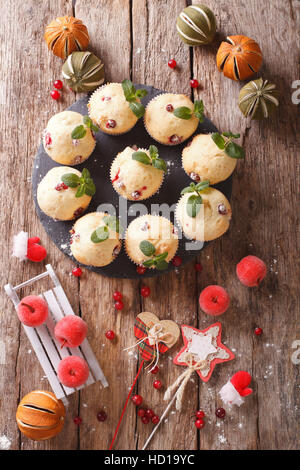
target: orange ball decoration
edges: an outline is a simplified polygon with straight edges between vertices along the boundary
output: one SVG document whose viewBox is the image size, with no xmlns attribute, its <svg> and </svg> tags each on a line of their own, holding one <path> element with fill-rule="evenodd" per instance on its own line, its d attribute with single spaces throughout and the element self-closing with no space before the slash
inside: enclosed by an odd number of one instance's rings
<svg viewBox="0 0 300 470">
<path fill-rule="evenodd" d="M 246 36 L 240 35 L 226 37 L 228 42 L 222 42 L 218 50 L 216 59 L 218 68 L 225 76 L 233 80 L 244 80 L 251 76 L 260 69 L 263 59 L 261 50 L 258 44 L 252 39 Z"/>
<path fill-rule="evenodd" d="M 45 391 L 36 390 L 24 396 L 18 406 L 16 416 L 17 424 L 21 432 L 29 438 L 38 441 L 49 439 L 57 435 L 63 429 L 65 418 L 65 408 L 61 400 L 58 400 L 53 393 Z"/>
<path fill-rule="evenodd" d="M 89 42 L 89 35 L 86 27 L 82 22 L 82 21 L 73 17 L 66 16 L 62 17 L 59 17 L 54 20 L 46 27 L 44 37 L 49 49 L 53 52 L 53 54 L 65 60 L 73 51 L 81 51 L 87 49 Z"/>
</svg>

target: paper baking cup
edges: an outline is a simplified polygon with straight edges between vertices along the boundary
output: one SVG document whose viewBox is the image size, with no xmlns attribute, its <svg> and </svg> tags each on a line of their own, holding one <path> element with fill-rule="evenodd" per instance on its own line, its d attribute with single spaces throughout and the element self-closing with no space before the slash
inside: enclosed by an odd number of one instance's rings
<svg viewBox="0 0 300 470">
<path fill-rule="evenodd" d="M 115 175 L 112 174 L 112 166 L 115 161 L 120 153 L 122 153 L 123 152 L 119 152 L 112 162 L 110 168 L 110 180 L 113 187 L 117 194 L 125 199 L 135 202 L 145 201 L 154 195 L 160 190 L 162 185 L 164 181 L 165 175 L 163 171 L 163 176 L 159 186 L 158 187 L 153 193 L 146 197 L 142 197 L 138 199 L 135 199 L 131 197 L 127 197 L 120 192 L 119 192 L 115 186 L 115 183 L 112 183 L 113 178 L 114 180 Z M 147 149 L 144 149 L 140 148 L 139 151 L 144 151 Z"/>
<path fill-rule="evenodd" d="M 139 262 L 135 261 L 131 255 L 128 250 L 127 243 L 128 235 L 127 237 L 129 225 L 128 227 L 125 234 L 124 245 L 125 251 L 127 255 L 131 262 L 133 262 L 135 265 L 140 266 L 142 265 L 142 262 Z M 173 256 L 168 262 L 169 264 L 176 254 L 177 250 L 178 252 L 179 241 L 177 237 L 177 242 L 176 251 L 175 251 Z M 138 219 L 142 218 L 145 216 L 140 216 L 133 220 L 135 221 Z M 146 268 L 149 269 L 157 269 L 153 266 L 149 267 L 151 268 Z M 160 216 L 155 216 L 161 218 L 168 220 L 164 217 Z M 171 221 L 169 221 L 172 226 L 174 227 L 174 226 Z M 133 222 L 132 220 L 131 224 Z M 147 214 L 150 215 L 152 214 Z"/>
<path fill-rule="evenodd" d="M 107 131 L 107 129 L 103 129 L 103 128 L 99 126 L 98 122 L 94 121 L 90 115 L 90 109 L 89 105 L 91 100 L 94 95 L 98 93 L 101 89 L 111 84 L 119 84 L 117 85 L 121 84 L 117 82 L 110 82 L 97 88 L 91 95 L 87 105 L 89 117 L 90 117 L 96 126 L 98 126 L 101 131 L 102 132 L 106 134 L 114 136 L 123 135 L 131 131 L 138 121 L 138 118 L 136 118 L 136 122 L 129 128 L 126 131 L 122 132 L 115 132 L 113 127 L 111 132 Z"/>
<path fill-rule="evenodd" d="M 146 111 L 143 118 L 144 126 L 149 136 L 159 143 L 167 146 L 174 147 L 183 143 L 191 137 L 195 131 L 195 130 L 187 137 L 179 143 L 177 144 L 168 143 L 158 140 L 157 138 L 153 136 L 147 127 L 146 122 L 146 118 L 145 120 L 147 109 L 148 107 L 151 102 L 156 100 L 161 96 L 165 94 L 175 94 L 173 93 L 161 93 L 150 100 L 146 107 Z"/>
</svg>

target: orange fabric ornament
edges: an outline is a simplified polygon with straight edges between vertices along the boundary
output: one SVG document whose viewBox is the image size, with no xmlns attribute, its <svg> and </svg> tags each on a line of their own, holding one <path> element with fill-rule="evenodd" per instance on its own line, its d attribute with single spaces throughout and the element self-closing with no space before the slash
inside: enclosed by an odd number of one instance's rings
<svg viewBox="0 0 300 470">
<path fill-rule="evenodd" d="M 59 17 L 54 20 L 46 27 L 44 37 L 49 49 L 52 50 L 53 54 L 65 60 L 73 51 L 81 51 L 87 49 L 89 42 L 89 35 L 86 27 L 82 22 L 82 21 L 73 17 L 66 16 L 62 17 Z"/>
<path fill-rule="evenodd" d="M 36 390 L 23 397 L 17 409 L 16 418 L 18 426 L 21 432 L 31 439 L 39 441 L 49 439 L 57 435 L 62 429 L 64 425 L 65 415 L 65 408 L 62 401 L 57 399 L 52 392 L 42 391 Z"/>
<path fill-rule="evenodd" d="M 227 37 L 227 42 L 222 42 L 218 50 L 216 59 L 218 68 L 227 77 L 233 80 L 244 80 L 251 76 L 260 69 L 263 59 L 261 50 L 258 44 L 251 38 L 241 35 L 236 35 Z"/>
</svg>

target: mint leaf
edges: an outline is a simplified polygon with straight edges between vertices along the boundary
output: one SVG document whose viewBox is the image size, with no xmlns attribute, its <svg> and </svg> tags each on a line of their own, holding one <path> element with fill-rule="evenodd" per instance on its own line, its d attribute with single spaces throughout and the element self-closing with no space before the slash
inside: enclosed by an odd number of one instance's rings
<svg viewBox="0 0 300 470">
<path fill-rule="evenodd" d="M 109 216 L 104 216 L 102 220 L 110 229 L 118 233 L 120 233 L 121 230 L 122 232 L 122 227 L 118 218 L 115 216 L 107 215 Z"/>
<path fill-rule="evenodd" d="M 156 250 L 154 245 L 148 241 L 147 240 L 143 240 L 140 244 L 139 247 L 142 252 L 145 256 L 149 256 L 149 257 L 154 255 Z"/>
<path fill-rule="evenodd" d="M 154 260 L 152 259 L 148 259 L 150 260 L 147 260 L 143 262 L 143 266 L 147 267 L 148 268 L 149 268 L 154 265 Z"/>
<path fill-rule="evenodd" d="M 182 106 L 184 107 L 179 107 L 174 110 L 173 113 L 178 118 L 186 120 L 191 119 L 192 115 L 192 111 L 190 108 L 186 107 Z"/>
<path fill-rule="evenodd" d="M 83 185 L 85 194 L 89 196 L 93 196 L 96 192 L 96 188 L 94 183 L 92 179 L 90 178 L 88 178 Z"/>
<path fill-rule="evenodd" d="M 141 98 L 145 97 L 148 93 L 148 91 L 144 89 L 138 89 L 136 92 L 136 97 Z"/>
<path fill-rule="evenodd" d="M 168 252 L 165 252 L 161 254 L 154 257 L 154 261 L 161 261 L 166 259 L 168 255 Z"/>
<path fill-rule="evenodd" d="M 223 149 L 225 148 L 225 143 L 226 143 L 224 138 L 218 133 L 213 133 L 212 132 L 211 137 L 214 142 L 218 147 L 218 148 Z"/>
<path fill-rule="evenodd" d="M 157 159 L 153 160 L 153 166 L 158 169 L 164 171 L 165 173 L 167 172 L 167 168 L 166 164 L 164 160 L 159 158 L 155 158 Z"/>
<path fill-rule="evenodd" d="M 138 152 L 133 152 L 132 157 L 132 159 L 140 162 L 146 165 L 150 165 L 151 164 L 151 160 L 147 154 L 145 152 L 137 151 Z"/>
<path fill-rule="evenodd" d="M 153 159 L 157 158 L 159 154 L 158 155 L 158 150 L 156 146 L 154 145 L 150 145 L 149 149 L 150 157 Z"/>
<path fill-rule="evenodd" d="M 190 217 L 194 218 L 199 213 L 202 201 L 202 199 L 200 195 L 191 195 L 188 200 L 187 203 L 187 208 L 186 206 L 187 213 Z"/>
<path fill-rule="evenodd" d="M 161 271 L 167 269 L 168 267 L 168 263 L 164 260 L 160 260 L 158 261 L 154 261 L 154 264 L 157 269 Z"/>
<path fill-rule="evenodd" d="M 105 241 L 109 236 L 109 231 L 107 226 L 102 226 L 98 228 L 91 234 L 91 241 L 94 243 L 99 243 Z"/>
<path fill-rule="evenodd" d="M 83 182 L 86 178 L 90 178 L 90 173 L 88 169 L 86 168 L 85 168 L 82 170 L 81 179 Z"/>
<path fill-rule="evenodd" d="M 131 101 L 135 99 L 135 96 L 136 90 L 133 84 L 130 80 L 126 79 L 122 81 L 122 86 L 125 97 L 127 101 Z"/>
<path fill-rule="evenodd" d="M 209 182 L 207 179 L 206 181 L 200 182 L 195 186 L 195 190 L 199 192 L 203 190 L 208 188 L 209 186 Z"/>
<path fill-rule="evenodd" d="M 83 122 L 86 127 L 91 128 L 91 127 L 93 123 L 89 116 L 85 115 L 84 117 L 83 115 Z"/>
<path fill-rule="evenodd" d="M 204 105 L 202 100 L 196 100 L 194 103 L 194 115 L 198 118 L 201 123 L 204 121 Z"/>
<path fill-rule="evenodd" d="M 84 126 L 82 125 L 78 125 L 80 126 L 75 127 L 71 134 L 71 138 L 75 140 L 80 139 L 82 139 L 86 134 L 86 130 Z"/>
<path fill-rule="evenodd" d="M 73 173 L 67 173 L 62 175 L 61 179 L 65 185 L 69 187 L 74 188 L 80 185 L 80 178 L 77 174 Z"/>
<path fill-rule="evenodd" d="M 78 188 L 76 192 L 75 197 L 78 198 L 82 197 L 85 193 L 85 189 L 84 184 L 81 184 Z"/>
<path fill-rule="evenodd" d="M 242 159 L 245 157 L 245 153 L 243 148 L 237 144 L 233 143 L 234 142 L 230 142 L 226 145 L 225 150 L 225 152 L 229 157 L 237 159 Z"/>
<path fill-rule="evenodd" d="M 234 134 L 230 132 L 223 132 L 222 135 L 229 138 L 235 138 L 235 139 L 240 137 L 240 134 Z"/>
<path fill-rule="evenodd" d="M 140 103 L 136 101 L 132 102 L 130 102 L 129 105 L 131 109 L 138 119 L 144 116 L 145 112 L 145 110 L 144 106 Z"/>
<path fill-rule="evenodd" d="M 185 188 L 181 191 L 181 195 L 183 195 L 187 193 L 191 193 L 194 192 L 195 188 L 194 190 L 194 187 L 189 186 Z"/>
</svg>

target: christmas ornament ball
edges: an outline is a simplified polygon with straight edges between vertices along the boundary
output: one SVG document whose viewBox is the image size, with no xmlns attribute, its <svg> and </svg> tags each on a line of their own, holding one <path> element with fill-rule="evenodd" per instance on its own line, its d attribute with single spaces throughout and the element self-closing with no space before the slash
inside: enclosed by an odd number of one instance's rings
<svg viewBox="0 0 300 470">
<path fill-rule="evenodd" d="M 178 16 L 176 25 L 177 31 L 182 41 L 190 46 L 204 45 L 212 42 L 216 31 L 216 21 L 214 13 L 206 6 L 202 4 L 195 5 L 191 5 L 183 9 L 179 16 Z"/>
<path fill-rule="evenodd" d="M 279 104 L 278 95 L 278 91 L 275 85 L 261 78 L 250 81 L 240 90 L 238 103 L 241 111 L 245 117 L 250 117 L 251 119 L 258 120 L 269 117 L 274 111 Z"/>
<path fill-rule="evenodd" d="M 104 83 L 105 78 L 104 65 L 99 57 L 88 51 L 81 52 L 77 51 L 69 55 L 62 68 L 62 75 L 68 87 L 72 89 L 75 92 L 89 92 L 94 90 Z"/>
</svg>

